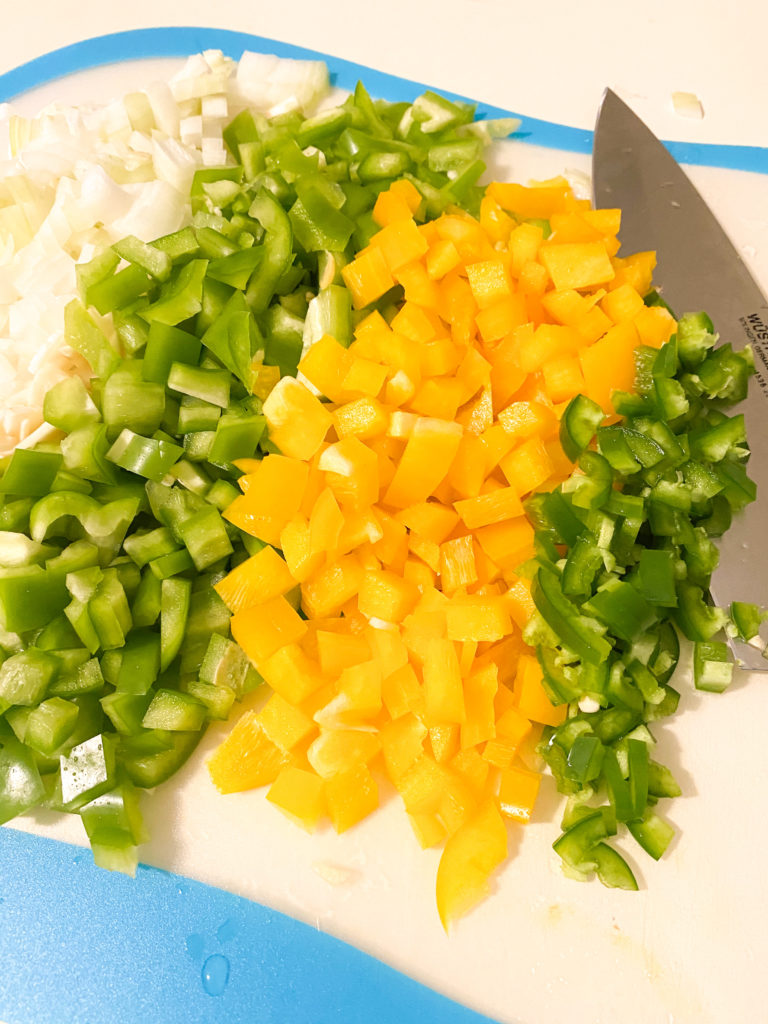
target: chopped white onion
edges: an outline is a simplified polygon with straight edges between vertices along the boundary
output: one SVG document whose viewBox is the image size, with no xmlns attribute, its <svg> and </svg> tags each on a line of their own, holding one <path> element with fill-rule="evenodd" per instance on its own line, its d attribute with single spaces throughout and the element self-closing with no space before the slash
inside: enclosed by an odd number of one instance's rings
<svg viewBox="0 0 768 1024">
<path fill-rule="evenodd" d="M 248 103 L 266 114 L 275 109 L 308 111 L 328 94 L 328 71 L 322 62 L 291 60 L 247 52 L 238 64 L 216 49 L 191 56 L 170 80 L 152 82 L 144 89 L 107 102 L 71 107 L 52 104 L 34 118 L 16 116 L 10 104 L 0 104 L 0 146 L 5 144 L 10 157 L 0 165 L 0 455 L 20 443 L 30 445 L 51 434 L 42 418 L 44 394 L 61 378 L 76 373 L 88 377 L 86 363 L 65 345 L 62 310 L 77 293 L 76 264 L 90 259 L 101 248 L 131 233 L 146 241 L 177 230 L 192 218 L 188 192 L 196 169 L 232 162 L 221 137 L 226 122 Z M 103 318 L 103 328 L 113 335 L 110 318 Z"/>
</svg>

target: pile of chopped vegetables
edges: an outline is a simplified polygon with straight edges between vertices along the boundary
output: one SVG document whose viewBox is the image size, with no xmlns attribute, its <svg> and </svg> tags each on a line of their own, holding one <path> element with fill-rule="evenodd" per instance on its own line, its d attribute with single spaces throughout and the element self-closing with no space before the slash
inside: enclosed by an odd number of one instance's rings
<svg viewBox="0 0 768 1024">
<path fill-rule="evenodd" d="M 361 84 L 341 105 L 307 115 L 299 101 L 266 117 L 247 106 L 256 85 L 240 83 L 241 110 L 221 130 L 224 150 L 202 136 L 233 67 L 213 59 L 177 92 L 188 139 L 194 126 L 197 159 L 165 145 L 186 175 L 185 213 L 166 235 L 130 232 L 78 254 L 77 291 L 62 311 L 69 371 L 44 396 L 45 431 L 4 460 L 0 513 L 0 821 L 40 805 L 81 814 L 98 864 L 132 872 L 144 834 L 136 794 L 169 778 L 192 753 L 208 720 L 225 720 L 247 694 L 249 704 L 209 763 L 212 780 L 224 793 L 264 786 L 273 805 L 310 831 L 327 819 L 341 833 L 377 808 L 381 786 L 396 788 L 421 846 L 442 846 L 436 900 L 445 926 L 488 893 L 490 875 L 507 857 L 507 823 L 530 821 L 545 763 L 568 800 L 557 850 L 568 873 L 636 889 L 631 868 L 607 839 L 623 824 L 644 849 L 659 858 L 672 835 L 655 804 L 680 792 L 669 771 L 652 759 L 652 722 L 675 711 L 679 633 L 694 643 L 694 683 L 700 689 L 723 690 L 733 671 L 722 628 L 753 639 L 763 614 L 751 605 L 716 610 L 706 601 L 718 537 L 755 491 L 747 475 L 743 418 L 723 411 L 744 396 L 752 367 L 750 355 L 719 344 L 705 316 L 674 317 L 652 291 L 653 254 L 617 258 L 620 211 L 591 209 L 564 181 L 480 186 L 482 147 L 514 125 L 475 122 L 473 107 L 427 93 L 410 105 L 372 101 Z M 128 106 L 133 133 L 173 122 L 170 104 L 134 98 Z M 311 69 L 302 80 L 314 99 L 326 80 Z"/>
</svg>

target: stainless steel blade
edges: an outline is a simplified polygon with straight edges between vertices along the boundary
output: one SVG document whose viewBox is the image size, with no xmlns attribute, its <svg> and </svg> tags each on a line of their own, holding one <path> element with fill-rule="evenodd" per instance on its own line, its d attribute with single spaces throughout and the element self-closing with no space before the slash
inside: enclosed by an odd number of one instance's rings
<svg viewBox="0 0 768 1024">
<path fill-rule="evenodd" d="M 722 341 L 732 343 L 736 349 L 749 342 L 754 351 L 757 374 L 748 397 L 737 410 L 744 413 L 751 450 L 748 470 L 758 486 L 758 500 L 737 516 L 720 544 L 720 563 L 711 582 L 715 602 L 725 607 L 733 600 L 750 601 L 762 606 L 768 605 L 768 546 L 765 535 L 768 493 L 768 302 L 717 219 L 664 145 L 614 92 L 607 88 L 597 118 L 592 162 L 594 203 L 599 207 L 619 207 L 622 211 L 621 230 L 622 252 L 656 250 L 658 263 L 653 279 L 666 302 L 679 314 L 704 310 L 710 315 Z M 745 667 L 768 672 L 768 661 L 753 647 L 740 643 L 733 648 Z"/>
</svg>

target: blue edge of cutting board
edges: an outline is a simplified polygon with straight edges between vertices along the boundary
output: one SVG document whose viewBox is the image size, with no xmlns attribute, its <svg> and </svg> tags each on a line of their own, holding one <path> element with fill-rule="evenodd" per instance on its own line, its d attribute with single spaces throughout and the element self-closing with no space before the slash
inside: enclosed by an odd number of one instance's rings
<svg viewBox="0 0 768 1024">
<path fill-rule="evenodd" d="M 168 872 L 141 865 L 134 879 L 97 869 L 86 849 L 5 828 L 0 831 L 0 1016 L 3 1024 L 134 1024 L 207 1024 L 213 1022 L 260 1024 L 490 1024 L 488 1019 L 446 998 L 349 945 L 282 914 L 238 896 Z M 125 60 L 184 56 L 216 47 L 236 59 L 248 48 L 285 57 L 326 60 L 334 84 L 350 90 L 361 77 L 371 92 L 395 100 L 413 100 L 426 86 L 306 49 L 244 33 L 210 28 L 178 27 L 126 31 L 77 42 L 31 61 L 0 76 L 0 101 L 10 100 L 29 90 L 72 73 Z M 668 142 L 669 150 L 680 162 L 768 173 L 768 148 Z M 536 145 L 583 153 L 591 152 L 592 132 L 524 116 L 516 138 Z M 479 117 L 521 116 L 480 104 Z"/>
</svg>

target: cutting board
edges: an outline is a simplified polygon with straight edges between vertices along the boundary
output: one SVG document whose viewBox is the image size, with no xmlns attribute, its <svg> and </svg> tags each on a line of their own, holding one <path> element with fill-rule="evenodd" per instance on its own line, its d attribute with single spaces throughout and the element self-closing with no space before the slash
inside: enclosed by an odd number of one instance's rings
<svg viewBox="0 0 768 1024">
<path fill-rule="evenodd" d="M 386 799 L 380 811 L 348 833 L 305 835 L 256 792 L 221 797 L 209 781 L 205 763 L 226 729 L 215 725 L 181 773 L 145 803 L 151 840 L 142 850 L 143 863 L 134 881 L 93 867 L 79 819 L 30 814 L 0 831 L 0 1017 L 8 1024 L 56 1024 L 102 1020 L 156 1022 L 279 1021 L 283 1024 L 320 1024 L 325 1021 L 476 1022 L 484 1015 L 503 1024 L 609 1024 L 736 1024 L 760 1017 L 762 962 L 768 952 L 762 860 L 768 829 L 762 812 L 764 678 L 741 675 L 726 695 L 698 695 L 685 664 L 676 683 L 682 694 L 680 712 L 656 729 L 659 760 L 670 765 L 685 791 L 668 813 L 679 834 L 661 863 L 630 856 L 642 889 L 631 894 L 566 880 L 552 851 L 560 800 L 547 779 L 533 823 L 510 833 L 511 858 L 495 880 L 493 896 L 445 935 L 435 909 L 434 882 L 439 852 L 420 850 L 395 796 Z M 215 46 L 237 58 L 244 47 L 295 56 L 308 55 L 291 46 L 223 30 L 161 29 L 83 42 L 0 78 L 0 97 L 28 115 L 50 102 L 86 102 L 122 94 L 175 71 L 183 54 Z M 768 288 L 767 151 L 722 145 L 678 145 L 677 154 L 764 286 Z M 590 131 L 533 118 L 524 118 L 520 134 L 494 150 L 490 174 L 519 182 L 566 173 L 588 195 Z M 335 86 L 348 90 L 360 76 L 373 94 L 388 99 L 414 98 L 420 85 L 327 56 Z"/>
</svg>

